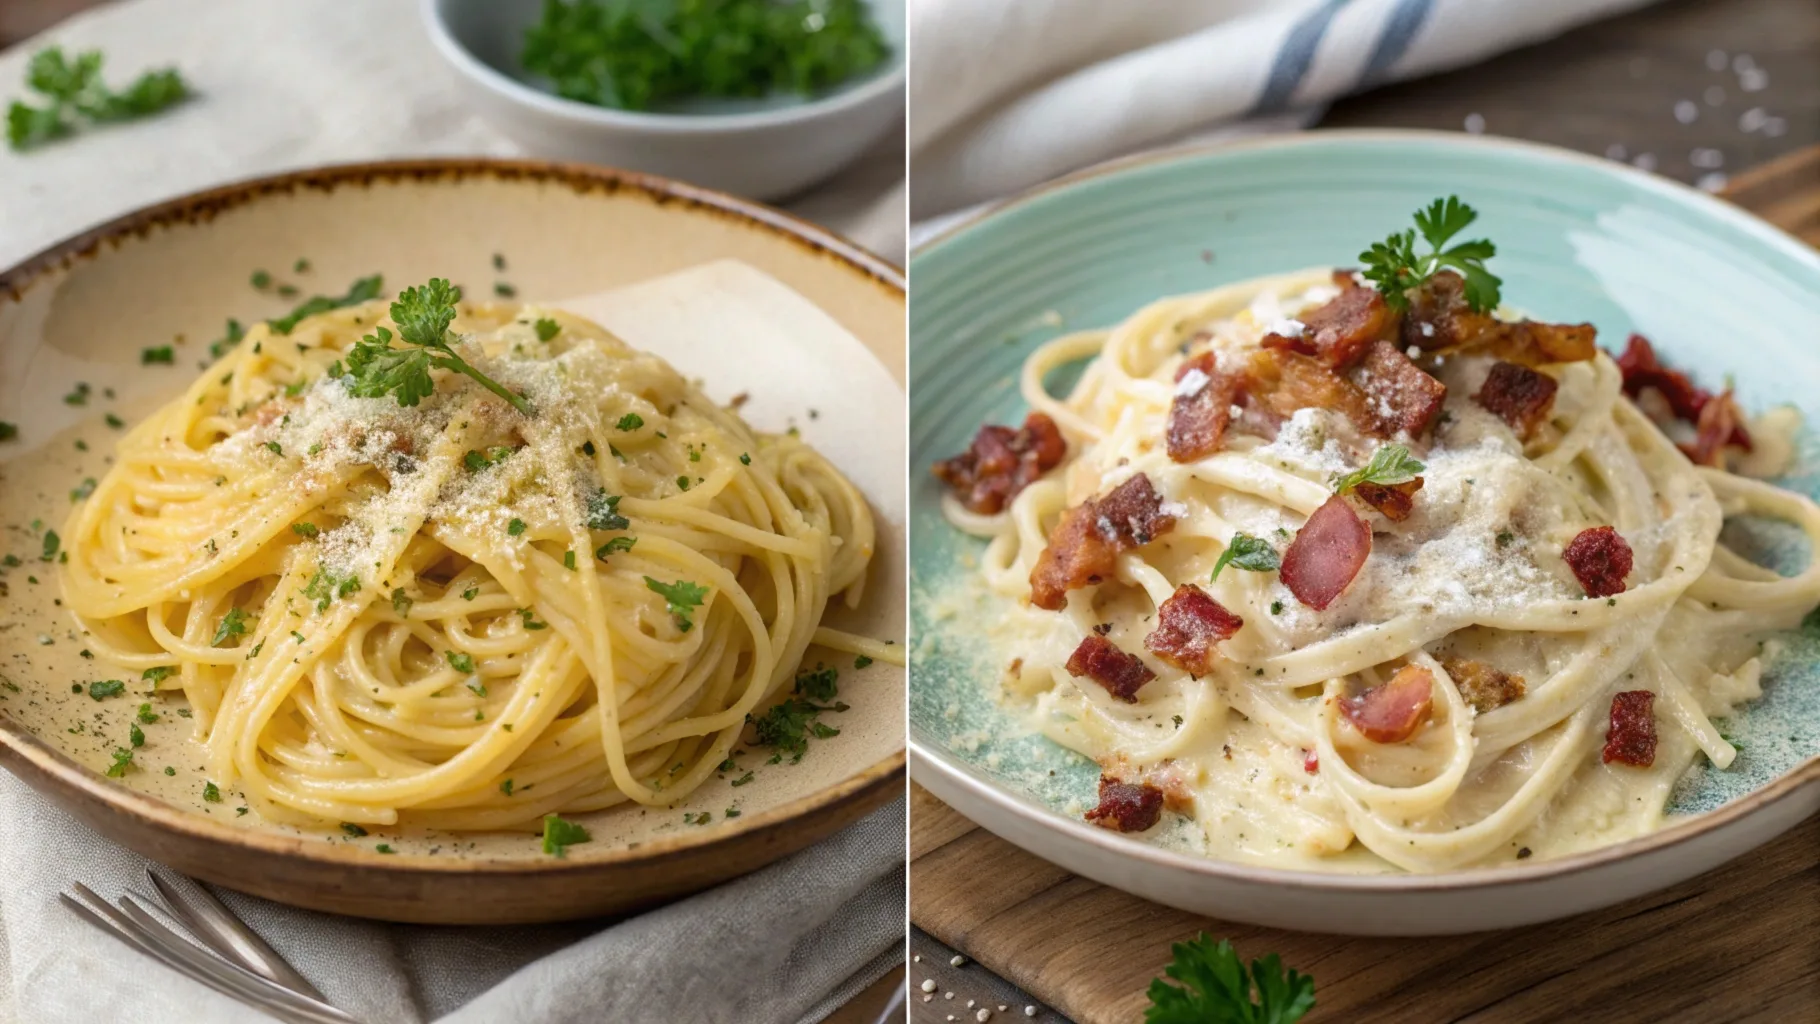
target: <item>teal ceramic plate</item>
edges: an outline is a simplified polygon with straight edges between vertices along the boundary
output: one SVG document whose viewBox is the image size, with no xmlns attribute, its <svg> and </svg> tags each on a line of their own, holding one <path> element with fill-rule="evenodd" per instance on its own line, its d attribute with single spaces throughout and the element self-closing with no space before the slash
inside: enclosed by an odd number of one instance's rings
<svg viewBox="0 0 1820 1024">
<path fill-rule="evenodd" d="M 1731 722 L 1746 754 L 1728 772 L 1697 768 L 1684 779 L 1671 804 L 1678 822 L 1649 837 L 1557 860 L 1436 875 L 1352 877 L 1276 870 L 1194 858 L 1088 826 L 1066 808 L 1093 804 L 1098 767 L 1038 737 L 1023 735 L 987 690 L 1000 669 L 963 615 L 944 599 L 982 544 L 946 524 L 930 463 L 964 449 L 980 423 L 1021 420 L 1016 370 L 1033 347 L 1063 332 L 1113 324 L 1155 298 L 1309 266 L 1353 264 L 1364 242 L 1385 236 L 1436 195 L 1458 194 L 1481 211 L 1475 230 L 1496 241 L 1506 301 L 1544 320 L 1593 321 L 1608 347 L 1641 332 L 1674 364 L 1730 373 L 1747 409 L 1792 402 L 1820 424 L 1820 255 L 1717 198 L 1609 162 L 1530 144 L 1441 133 L 1321 132 L 1139 158 L 1079 174 L 1015 199 L 923 246 L 911 260 L 912 676 L 909 714 L 914 778 L 988 828 L 1071 870 L 1184 909 L 1278 926 L 1367 934 L 1443 933 L 1520 925 L 1602 906 L 1684 879 L 1764 842 L 1820 808 L 1820 629 L 1795 636 L 1767 674 L 1764 698 Z M 1820 499 L 1820 443 L 1810 434 L 1785 485 Z M 1800 564 L 1808 553 L 1762 534 L 1772 560 Z"/>
</svg>

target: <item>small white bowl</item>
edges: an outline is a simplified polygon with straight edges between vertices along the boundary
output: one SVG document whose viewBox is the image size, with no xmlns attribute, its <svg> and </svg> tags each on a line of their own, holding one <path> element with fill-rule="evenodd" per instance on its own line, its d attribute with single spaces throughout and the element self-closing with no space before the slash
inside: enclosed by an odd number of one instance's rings
<svg viewBox="0 0 1820 1024">
<path fill-rule="evenodd" d="M 848 164 L 899 122 L 905 108 L 905 0 L 870 0 L 871 10 L 892 51 L 885 65 L 818 98 L 780 97 L 717 104 L 703 114 L 616 111 L 562 98 L 531 85 L 518 59 L 525 29 L 540 19 L 543 0 L 421 0 L 421 11 L 429 36 L 478 110 L 495 126 L 537 156 L 604 164 L 657 174 L 762 200 L 780 199 L 800 192 Z"/>
</svg>

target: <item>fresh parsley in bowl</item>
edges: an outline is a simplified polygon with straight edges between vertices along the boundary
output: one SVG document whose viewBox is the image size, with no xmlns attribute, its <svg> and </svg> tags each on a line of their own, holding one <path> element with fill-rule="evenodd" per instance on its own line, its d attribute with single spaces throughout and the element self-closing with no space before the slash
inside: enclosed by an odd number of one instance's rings
<svg viewBox="0 0 1820 1024">
<path fill-rule="evenodd" d="M 421 0 L 431 40 L 454 71 L 477 111 L 536 156 L 616 165 L 766 200 L 790 197 L 837 171 L 900 124 L 905 106 L 905 0 Z"/>
<path fill-rule="evenodd" d="M 880 67 L 892 52 L 864 0 L 692 0 L 654 3 L 632 0 L 545 0 L 541 19 L 525 30 L 520 58 L 523 68 L 550 86 L 557 96 L 603 107 L 629 110 L 688 109 L 688 101 L 710 98 L 758 98 L 789 94 L 815 96 Z"/>
</svg>

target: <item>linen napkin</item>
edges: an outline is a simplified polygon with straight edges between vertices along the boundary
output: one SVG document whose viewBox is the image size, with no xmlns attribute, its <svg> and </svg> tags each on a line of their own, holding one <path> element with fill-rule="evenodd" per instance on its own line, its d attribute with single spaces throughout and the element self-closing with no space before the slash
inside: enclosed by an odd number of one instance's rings
<svg viewBox="0 0 1820 1024">
<path fill-rule="evenodd" d="M 389 925 L 313 913 L 223 891 L 222 897 L 339 1006 L 373 1022 L 671 1022 L 711 1024 L 818 1021 L 902 961 L 904 805 L 901 800 L 807 851 L 696 897 L 629 919 L 522 928 L 470 929 Z M 108 81 L 125 80 L 147 68 L 178 64 L 200 97 L 156 118 L 106 127 L 27 155 L 0 149 L 0 266 L 10 265 L 62 238 L 139 206 L 228 181 L 326 163 L 425 155 L 529 155 L 464 109 L 409 0 L 287 0 L 283 3 L 221 3 L 216 0 L 133 0 L 92 11 L 0 55 L 0 97 L 17 96 L 31 52 L 49 44 L 104 51 Z M 84 881 L 105 897 L 144 886 L 145 859 L 108 842 L 5 773 L 0 777 L 0 981 L 0 1024 L 120 1021 L 211 1023 L 257 1019 L 252 1011 L 181 977 L 79 922 L 54 897 L 72 881 Z M 901 263 L 904 232 L 903 143 L 900 135 L 795 205 L 793 210 Z"/>
<path fill-rule="evenodd" d="M 1644 5 L 1651 0 L 1151 0 L 1136 5 L 1090 0 L 915 0 L 911 5 L 910 123 L 912 220 L 920 221 L 1017 192 L 1062 174 L 1127 153 L 1194 139 L 1299 126 L 1311 122 L 1322 105 L 1340 96 L 1392 81 L 1464 66 L 1505 50 L 1554 36 L 1578 24 Z"/>
</svg>

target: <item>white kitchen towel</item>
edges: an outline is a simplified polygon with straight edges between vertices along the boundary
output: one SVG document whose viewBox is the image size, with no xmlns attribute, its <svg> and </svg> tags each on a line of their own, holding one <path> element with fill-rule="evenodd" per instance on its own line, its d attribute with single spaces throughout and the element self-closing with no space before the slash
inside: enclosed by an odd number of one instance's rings
<svg viewBox="0 0 1820 1024">
<path fill-rule="evenodd" d="M 912 0 L 910 73 L 911 215 L 916 222 L 1004 196 L 1093 163 L 1289 111 L 1310 110 L 1337 97 L 1384 83 L 1470 64 L 1499 52 L 1556 35 L 1572 26 L 1644 5 L 1652 0 L 1147 0 L 1131 4 L 1100 0 Z"/>
<path fill-rule="evenodd" d="M 385 924 L 308 912 L 218 889 L 221 898 L 337 1005 L 371 1024 L 646 1024 L 777 1024 L 818 1020 L 903 960 L 905 802 L 900 799 L 820 844 L 743 878 L 651 912 L 620 920 L 506 928 L 460 928 Z M 129 889 L 145 891 L 146 859 L 110 843 L 11 776 L 0 774 L 0 1021 L 28 1024 L 228 1024 L 265 1019 L 236 1002 L 188 980 L 81 922 L 55 896 L 78 880 L 110 899 Z"/>
<path fill-rule="evenodd" d="M 422 27 L 416 0 L 285 0 L 281 2 L 227 3 L 217 0 L 126 0 L 78 16 L 0 54 L 0 104 L 23 95 L 26 63 L 40 47 L 60 43 L 70 50 L 101 49 L 106 81 L 119 85 L 149 68 L 177 65 L 198 96 L 154 118 L 108 126 L 23 154 L 0 147 L 0 268 L 9 266 L 71 234 L 147 204 L 231 181 L 324 164 L 416 156 L 463 155 L 534 156 L 464 106 L 461 93 Z M 904 148 L 902 131 L 888 135 L 857 163 L 786 207 L 900 264 L 904 245 Z"/>
<path fill-rule="evenodd" d="M 634 1022 L 738 1024 L 818 1020 L 903 959 L 905 806 L 900 800 L 821 844 L 747 877 L 656 911 L 628 919 L 506 929 L 468 929 L 386 925 L 301 911 L 229 893 L 223 897 L 339 1005 L 376 1024 Z M 177 64 L 199 96 L 157 118 L 106 127 L 24 155 L 0 148 L 0 266 L 8 266 L 71 234 L 151 202 L 242 178 L 328 163 L 424 155 L 524 155 L 465 107 L 419 25 L 415 0 L 292 0 L 248 4 L 211 0 L 133 0 L 97 9 L 0 55 L 0 103 L 20 94 L 29 54 L 47 44 L 104 51 L 109 82 L 124 81 L 148 68 Z M 0 1024 L 126 1021 L 217 1024 L 262 1019 L 244 1007 L 183 978 L 79 922 L 55 897 L 74 880 L 110 897 L 144 885 L 145 860 L 104 840 L 5 773 L 0 776 Z M 899 262 L 905 222 L 901 135 L 791 208 Z"/>
</svg>

